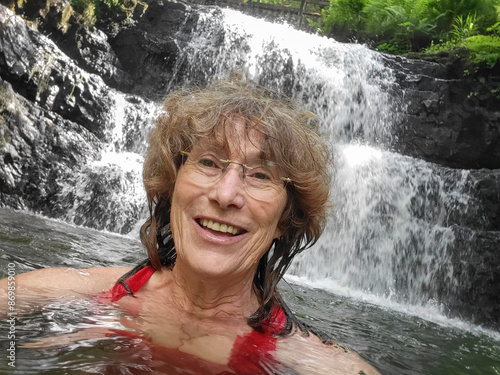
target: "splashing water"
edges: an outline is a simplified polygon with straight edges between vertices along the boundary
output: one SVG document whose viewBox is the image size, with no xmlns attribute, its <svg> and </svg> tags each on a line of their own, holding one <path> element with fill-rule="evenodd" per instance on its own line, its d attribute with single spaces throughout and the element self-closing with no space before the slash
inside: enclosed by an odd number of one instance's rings
<svg viewBox="0 0 500 375">
<path fill-rule="evenodd" d="M 456 240 L 454 227 L 448 225 L 448 214 L 454 210 L 467 205 L 469 197 L 464 193 L 468 172 L 455 170 L 451 175 L 438 167 L 415 159 L 361 145 L 352 144 L 338 147 L 336 179 L 332 189 L 335 209 L 324 235 L 312 250 L 301 255 L 298 262 L 292 266 L 291 273 L 315 280 L 334 280 L 338 287 L 345 287 L 412 304 L 426 303 L 431 299 L 439 300 L 444 296 L 454 292 L 458 280 L 455 279 L 450 249 L 454 247 Z"/>
</svg>

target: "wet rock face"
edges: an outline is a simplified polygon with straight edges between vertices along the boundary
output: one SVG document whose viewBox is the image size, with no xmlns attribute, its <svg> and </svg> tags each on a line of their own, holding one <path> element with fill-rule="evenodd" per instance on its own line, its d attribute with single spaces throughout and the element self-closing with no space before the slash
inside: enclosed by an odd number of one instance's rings
<svg viewBox="0 0 500 375">
<path fill-rule="evenodd" d="M 63 182 L 81 166 L 99 155 L 102 140 L 106 139 L 106 124 L 110 122 L 109 107 L 113 101 L 106 87 L 98 76 L 89 75 L 58 49 L 49 39 L 27 27 L 25 23 L 5 8 L 0 7 L 0 34 L 1 108 L 0 142 L 1 158 L 0 170 L 1 200 L 2 204 L 17 208 L 25 208 L 52 216 L 58 209 L 58 197 L 61 193 Z"/>
<path fill-rule="evenodd" d="M 44 11 L 37 14 L 25 15 L 37 20 L 39 32 L 50 37 L 57 47 L 85 71 L 99 75 L 108 86 L 124 91 L 131 88 L 133 84 L 132 80 L 129 74 L 123 70 L 120 62 L 108 41 L 108 35 L 103 31 L 98 28 L 91 29 L 84 27 L 77 23 L 63 20 L 65 11 L 70 5 L 67 0 L 51 2 L 49 8 Z M 43 17 L 39 14 L 43 12 Z"/>
<path fill-rule="evenodd" d="M 454 168 L 471 169 L 489 168 L 487 169 L 500 169 L 500 97 L 498 93 L 500 88 L 500 65 L 493 69 L 482 69 L 472 77 L 457 78 L 456 64 L 445 65 L 415 60 L 395 59 L 391 64 L 398 65 L 398 82 L 404 89 L 404 100 L 407 105 L 406 117 L 396 132 L 395 148 L 400 152 L 435 163 Z"/>
<path fill-rule="evenodd" d="M 167 91 L 168 84 L 172 79 L 173 69 L 179 50 L 183 45 L 183 36 L 187 35 L 196 22 L 196 13 L 191 12 L 187 4 L 156 1 L 149 1 L 147 6 L 137 5 L 131 20 L 119 23 L 101 21 L 96 28 L 90 29 L 73 23 L 63 33 L 59 24 L 62 10 L 60 6 L 53 6 L 46 16 L 40 19 L 40 28 L 45 35 L 51 34 L 51 38 L 61 50 L 69 56 L 82 68 L 101 77 L 108 86 L 124 92 L 137 94 L 152 99 L 163 99 Z"/>
<path fill-rule="evenodd" d="M 466 317 L 477 324 L 483 324 L 498 330 L 500 326 L 500 297 L 498 283 L 500 279 L 500 270 L 498 253 L 499 233 L 490 231 L 474 232 L 462 228 L 455 232 L 457 245 L 451 259 L 454 265 L 454 274 L 461 282 L 452 293 L 444 296 L 448 307 L 460 318 Z"/>
<path fill-rule="evenodd" d="M 396 69 L 399 85 L 403 88 L 406 116 L 395 132 L 394 148 L 402 153 L 446 167 L 441 169 L 445 176 L 451 169 L 470 169 L 465 183 L 469 188 L 469 200 L 459 207 L 448 207 L 446 225 L 452 229 L 454 236 L 453 246 L 449 250 L 451 254 L 450 261 L 453 266 L 453 278 L 461 281 L 454 286 L 447 281 L 448 275 L 437 275 L 434 283 L 438 285 L 436 299 L 443 302 L 450 310 L 450 315 L 461 318 L 466 317 L 472 321 L 499 329 L 500 325 L 499 283 L 500 279 L 500 258 L 498 254 L 500 239 L 500 99 L 498 94 L 500 86 L 500 65 L 493 69 L 486 69 L 473 76 L 463 78 L 464 67 L 457 68 L 457 63 L 449 64 L 392 58 L 388 63 Z M 448 181 L 451 185 L 457 181 Z"/>
<path fill-rule="evenodd" d="M 102 66 L 102 72 L 110 80 L 110 72 L 117 71 L 118 60 L 101 32 L 95 31 L 83 49 L 78 58 L 72 58 L 63 52 L 52 40 L 29 28 L 23 20 L 4 7 L 0 6 L 0 135 L 0 204 L 15 208 L 40 212 L 50 217 L 66 218 L 69 214 L 78 216 L 74 220 L 98 229 L 105 229 L 124 233 L 130 231 L 134 223 L 143 215 L 144 200 L 132 201 L 115 208 L 106 216 L 100 215 L 101 220 L 96 220 L 90 208 L 95 200 L 92 194 L 85 199 L 77 199 L 76 190 L 89 191 L 101 191 L 106 196 L 117 194 L 122 186 L 137 185 L 136 178 L 126 171 L 117 171 L 104 177 L 104 181 L 97 182 L 90 177 L 94 172 L 87 166 L 101 159 L 104 147 L 116 150 L 115 138 L 125 138 L 123 149 L 131 152 L 144 151 L 145 146 L 137 143 L 152 121 L 150 104 L 142 98 L 131 95 L 127 96 L 107 85 L 101 76 L 86 70 L 98 71 Z M 122 134 L 113 134 L 117 121 L 121 124 Z M 76 212 L 75 204 L 81 204 L 80 211 Z M 132 80 L 124 75 L 126 84 Z M 94 56 L 85 61 L 84 56 Z M 89 62 L 93 62 L 94 68 L 89 67 Z M 81 31 L 80 36 L 87 35 Z"/>
<path fill-rule="evenodd" d="M 62 116 L 66 119 L 80 124 L 100 138 L 104 138 L 105 130 L 105 125 L 109 120 L 108 110 L 112 102 L 107 87 L 99 76 L 89 74 L 72 61 L 68 56 L 62 53 L 52 41 L 41 34 L 28 28 L 23 21 L 4 8 L 0 8 L 0 22 L 5 26 L 0 29 L 0 38 L 2 45 L 0 64 L 2 71 L 2 78 L 9 81 L 14 89 L 27 100 L 48 111 L 54 112 Z"/>
<path fill-rule="evenodd" d="M 2 159 L 0 165 L 0 199 L 3 205 L 19 209 L 28 209 L 52 216 L 56 209 L 54 204 L 57 200 L 57 196 L 61 193 L 61 185 L 74 171 L 80 165 L 85 165 L 90 159 L 98 156 L 101 144 L 96 136 L 77 123 L 64 119 L 53 112 L 47 111 L 31 103 L 15 93 L 10 84 L 0 79 L 0 145 L 2 153 Z"/>
<path fill-rule="evenodd" d="M 191 12 L 189 7 L 185 4 L 179 3 L 170 3 L 158 1 L 153 1 L 148 6 L 143 15 L 137 19 L 133 27 L 122 29 L 111 41 L 111 45 L 126 72 L 130 74 L 134 82 L 133 92 L 154 100 L 163 99 L 167 92 L 169 83 L 173 80 L 174 68 L 179 52 L 190 32 L 196 23 L 197 17 L 196 13 Z"/>
</svg>

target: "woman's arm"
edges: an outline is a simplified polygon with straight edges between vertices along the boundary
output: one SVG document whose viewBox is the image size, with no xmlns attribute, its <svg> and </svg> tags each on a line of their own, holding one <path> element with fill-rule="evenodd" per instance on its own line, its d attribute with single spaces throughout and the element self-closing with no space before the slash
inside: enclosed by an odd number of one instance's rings
<svg viewBox="0 0 500 375">
<path fill-rule="evenodd" d="M 329 345 L 325 344 L 316 336 L 313 333 L 306 337 L 297 332 L 287 337 L 278 340 L 277 345 L 277 357 L 280 362 L 290 367 L 299 374 L 318 375 L 381 375 L 378 371 L 366 362 L 354 351 L 348 350 L 337 344 Z"/>
<path fill-rule="evenodd" d="M 105 268 L 76 269 L 72 268 L 47 268 L 33 271 L 17 275 L 10 275 L 7 278 L 0 280 L 0 317 L 5 316 L 9 312 L 21 313 L 26 310 L 39 306 L 43 306 L 46 300 L 64 296 L 73 297 L 89 296 L 97 294 L 111 288 L 119 277 L 131 269 L 128 267 L 107 267 Z"/>
</svg>

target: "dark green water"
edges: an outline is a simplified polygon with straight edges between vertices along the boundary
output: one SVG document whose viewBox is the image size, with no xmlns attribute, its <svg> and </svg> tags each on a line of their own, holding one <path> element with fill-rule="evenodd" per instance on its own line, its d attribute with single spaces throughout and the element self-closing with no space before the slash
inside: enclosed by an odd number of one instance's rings
<svg viewBox="0 0 500 375">
<path fill-rule="evenodd" d="M 316 329 L 327 333 L 336 340 L 355 350 L 384 374 L 396 375 L 403 374 L 413 375 L 426 374 L 438 375 L 485 374 L 500 374 L 500 333 L 490 331 L 459 321 L 453 321 L 437 316 L 430 316 L 429 320 L 417 317 L 411 307 L 404 312 L 393 310 L 332 293 L 321 289 L 290 282 L 281 284 L 282 293 L 294 312 Z M 49 348 L 22 348 L 22 344 L 82 330 L 89 327 L 113 327 L 109 317 L 117 313 L 104 307 L 97 310 L 88 301 L 70 302 L 55 299 L 46 310 L 35 311 L 18 318 L 16 325 L 17 349 L 15 370 L 7 365 L 7 334 L 9 325 L 6 320 L 0 321 L 0 374 L 62 374 L 101 373 L 102 368 L 112 368 L 114 374 L 126 374 L 132 371 L 148 371 L 142 364 L 132 359 L 139 355 L 131 340 L 119 337 L 89 339 L 56 345 Z M 145 253 L 138 241 L 132 238 L 67 225 L 63 223 L 5 209 L 0 209 L 0 276 L 5 277 L 8 271 L 7 264 L 15 263 L 16 274 L 48 266 L 68 266 L 82 268 L 98 266 L 132 265 L 144 257 Z"/>
</svg>

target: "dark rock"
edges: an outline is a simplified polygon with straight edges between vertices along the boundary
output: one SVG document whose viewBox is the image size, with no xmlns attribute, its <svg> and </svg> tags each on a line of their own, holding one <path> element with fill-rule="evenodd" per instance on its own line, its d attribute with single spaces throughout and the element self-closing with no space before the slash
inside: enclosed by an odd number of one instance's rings
<svg viewBox="0 0 500 375">
<path fill-rule="evenodd" d="M 96 183 L 92 178 L 92 164 L 100 159 L 104 147 L 119 147 L 110 143 L 115 136 L 124 137 L 124 146 L 119 146 L 124 151 L 144 151 L 145 146 L 137 141 L 144 138 L 144 133 L 151 122 L 152 108 L 140 97 L 127 96 L 111 90 L 97 74 L 89 74 L 41 34 L 29 29 L 19 18 L 0 5 L 0 205 L 40 212 L 50 217 L 64 217 L 99 229 L 128 232 L 142 213 L 145 202 L 130 202 L 120 208 L 127 211 L 122 220 L 110 220 L 110 216 L 120 217 L 116 210 L 100 216 L 98 221 L 95 215 L 84 218 L 77 215 L 89 214 L 83 208 L 75 209 L 74 205 L 80 202 L 82 207 L 89 205 L 72 191 L 89 189 L 89 186 Z M 128 172 L 115 173 L 112 182 L 101 182 L 104 189 L 113 190 L 132 184 Z M 121 125 L 123 134 L 113 135 L 110 130 L 118 120 L 127 122 Z M 114 113 L 109 109 L 118 106 L 121 114 Z M 101 220 L 101 216 L 107 217 L 109 220 Z"/>
<path fill-rule="evenodd" d="M 121 64 L 125 70 L 133 78 L 134 86 L 133 92 L 155 100 L 164 98 L 173 78 L 173 70 L 179 51 L 183 43 L 183 39 L 179 34 L 188 33 L 193 28 L 196 21 L 196 14 L 191 13 L 188 5 L 181 3 L 177 3 L 157 1 L 151 1 L 144 13 L 136 21 L 133 27 L 126 28 L 121 31 L 111 40 L 111 44 Z"/>
<path fill-rule="evenodd" d="M 87 161 L 98 156 L 102 143 L 91 133 L 80 125 L 62 118 L 58 115 L 36 106 L 14 92 L 10 84 L 0 79 L 0 107 L 1 111 L 0 128 L 0 148 L 3 158 L 0 168 L 1 204 L 20 209 L 30 209 L 37 212 L 41 211 L 50 214 L 54 203 L 53 198 L 60 194 L 64 187 L 64 181 L 80 166 L 85 165 Z"/>
<path fill-rule="evenodd" d="M 98 74 L 103 79 L 105 83 L 111 87 L 126 91 L 131 89 L 133 83 L 130 76 L 123 70 L 118 59 L 115 54 L 108 41 L 108 36 L 102 31 L 96 28 L 89 28 L 71 19 L 66 21 L 62 19 L 66 8 L 70 6 L 70 1 L 61 1 L 57 2 L 51 2 L 48 11 L 44 12 L 44 17 L 37 17 L 38 29 L 45 35 L 50 35 L 51 40 L 81 68 L 90 73 Z"/>
<path fill-rule="evenodd" d="M 449 289 L 442 291 L 441 300 L 446 301 L 452 315 L 470 320 L 476 323 L 496 328 L 500 327 L 500 295 L 497 290 L 500 283 L 500 260 L 498 256 L 498 248 L 500 240 L 500 232 L 475 232 L 462 228 L 455 228 L 454 232 L 456 239 L 451 261 L 454 265 L 454 277 L 461 282 L 457 285 L 449 285 Z"/>
<path fill-rule="evenodd" d="M 11 83 L 15 90 L 28 100 L 45 109 L 60 114 L 65 118 L 80 124 L 104 140 L 107 125 L 110 121 L 109 107 L 113 100 L 107 87 L 99 76 L 90 74 L 80 68 L 67 56 L 62 53 L 48 38 L 28 28 L 20 18 L 12 15 L 6 8 L 0 7 L 0 22 L 5 23 L 0 30 L 0 44 L 3 48 L 0 52 L 0 76 Z"/>
<path fill-rule="evenodd" d="M 500 170 L 490 170 L 482 169 L 480 170 L 474 170 L 470 171 L 470 177 L 473 183 L 470 194 L 474 197 L 472 202 L 470 202 L 471 209 L 475 208 L 480 210 L 480 214 L 476 216 L 482 218 L 482 225 L 475 226 L 471 222 L 468 227 L 480 230 L 500 232 Z"/>
<path fill-rule="evenodd" d="M 485 168 L 492 169 L 500 168 L 500 97 L 496 94 L 500 80 L 500 67 L 482 71 L 483 77 L 471 76 L 459 79 L 455 78 L 456 72 L 447 70 L 447 67 L 440 64 L 397 58 L 387 63 L 392 66 L 399 65 L 398 83 L 404 88 L 403 94 L 406 107 L 406 116 L 395 131 L 395 141 L 393 145 L 397 151 L 435 163 L 454 168 L 475 169 Z M 426 68 L 422 69 L 422 64 L 429 64 Z"/>
</svg>

